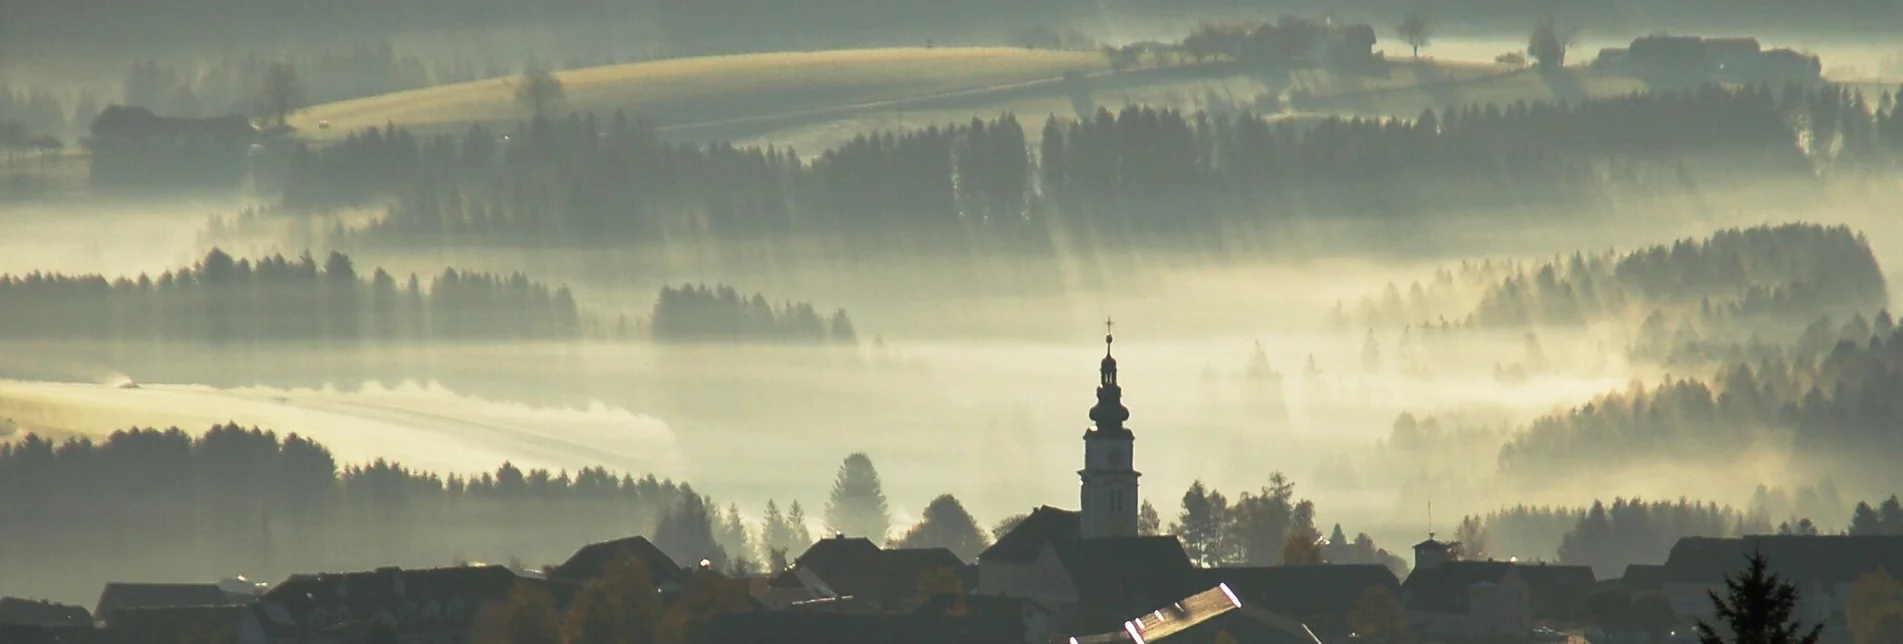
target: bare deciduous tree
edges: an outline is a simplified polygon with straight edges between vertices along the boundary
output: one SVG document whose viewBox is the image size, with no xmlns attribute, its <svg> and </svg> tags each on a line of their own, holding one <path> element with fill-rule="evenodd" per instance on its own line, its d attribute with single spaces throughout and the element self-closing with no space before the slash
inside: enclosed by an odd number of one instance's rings
<svg viewBox="0 0 1903 644">
<path fill-rule="evenodd" d="M 1402 40 L 1412 48 L 1413 58 L 1418 58 L 1420 49 L 1429 45 L 1431 41 L 1432 29 L 1425 19 L 1419 15 L 1410 13 L 1396 29 Z"/>
</svg>

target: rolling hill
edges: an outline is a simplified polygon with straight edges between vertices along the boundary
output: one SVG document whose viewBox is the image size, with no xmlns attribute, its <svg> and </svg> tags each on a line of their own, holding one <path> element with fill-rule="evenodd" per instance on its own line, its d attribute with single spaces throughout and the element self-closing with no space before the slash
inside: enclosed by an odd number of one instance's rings
<svg viewBox="0 0 1903 644">
<path fill-rule="evenodd" d="M 1645 90 L 1637 79 L 1574 68 L 1555 73 L 1483 63 L 1401 59 L 1352 73 L 1315 69 L 1269 72 L 1230 62 L 1189 64 L 1185 60 L 1113 72 L 1099 53 L 997 48 L 910 48 L 737 55 L 628 64 L 558 72 L 568 95 L 563 109 L 607 114 L 619 110 L 654 121 L 669 138 L 788 145 L 807 152 L 827 148 L 862 132 L 993 117 L 1009 110 L 1033 126 L 1047 115 L 1076 116 L 1136 104 L 1215 112 L 1249 110 L 1284 114 L 1290 118 L 1341 115 L 1413 117 L 1425 109 L 1455 105 L 1569 100 Z M 514 100 L 513 79 L 495 79 L 425 89 L 311 107 L 292 119 L 292 124 L 314 139 L 336 138 L 354 130 L 394 123 L 425 132 L 457 132 L 475 123 L 507 124 L 528 115 Z"/>
</svg>

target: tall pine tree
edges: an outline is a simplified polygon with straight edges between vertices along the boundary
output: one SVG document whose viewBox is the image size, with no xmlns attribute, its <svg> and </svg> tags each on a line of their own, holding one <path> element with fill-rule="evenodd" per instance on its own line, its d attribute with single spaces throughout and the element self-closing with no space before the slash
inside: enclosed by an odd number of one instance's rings
<svg viewBox="0 0 1903 644">
<path fill-rule="evenodd" d="M 891 529 L 891 518 L 878 473 L 869 457 L 864 452 L 856 452 L 845 458 L 839 469 L 826 511 L 825 522 L 829 530 L 849 536 L 869 538 L 876 543 L 884 543 Z"/>
</svg>

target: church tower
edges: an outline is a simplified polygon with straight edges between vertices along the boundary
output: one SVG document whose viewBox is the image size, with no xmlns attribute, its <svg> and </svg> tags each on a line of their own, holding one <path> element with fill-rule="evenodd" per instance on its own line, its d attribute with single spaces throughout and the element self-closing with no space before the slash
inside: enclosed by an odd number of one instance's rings
<svg viewBox="0 0 1903 644">
<path fill-rule="evenodd" d="M 1117 366 L 1110 350 L 1114 338 L 1109 332 L 1112 323 L 1106 319 L 1106 354 L 1101 363 L 1096 405 L 1089 411 L 1094 426 L 1085 432 L 1085 465 L 1079 472 L 1081 480 L 1081 536 L 1085 538 L 1120 537 L 1137 537 L 1138 500 L 1138 473 L 1132 467 L 1133 434 L 1123 425 L 1130 413 L 1121 403 L 1121 390 L 1117 380 Z"/>
</svg>

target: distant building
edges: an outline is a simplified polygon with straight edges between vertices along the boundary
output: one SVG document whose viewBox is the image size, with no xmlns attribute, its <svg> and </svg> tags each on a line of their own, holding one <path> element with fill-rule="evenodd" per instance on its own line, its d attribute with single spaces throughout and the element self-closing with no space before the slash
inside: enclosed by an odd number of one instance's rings
<svg viewBox="0 0 1903 644">
<path fill-rule="evenodd" d="M 1333 642 L 1349 636 L 1352 631 L 1349 617 L 1365 593 L 1374 588 L 1384 589 L 1397 599 L 1401 597 L 1401 582 L 1390 569 L 1381 564 L 1326 564 L 1322 565 L 1248 567 L 1221 567 L 1196 570 L 1194 576 L 1204 586 L 1225 585 L 1244 603 L 1302 623 L 1324 641 Z"/>
<path fill-rule="evenodd" d="M 446 568 L 407 570 L 391 567 L 362 572 L 296 575 L 266 592 L 257 606 L 261 628 L 271 644 L 307 642 L 327 633 L 362 631 L 371 628 L 387 628 L 396 632 L 402 641 L 463 642 L 477 613 L 489 603 L 506 601 L 518 582 L 547 583 L 523 578 L 505 566 L 467 566 Z M 550 584 L 552 592 L 566 588 L 560 584 Z M 557 593 L 557 605 L 565 603 Z"/>
<path fill-rule="evenodd" d="M 55 603 L 42 600 L 31 600 L 12 597 L 0 598 L 0 625 L 43 626 L 69 626 L 92 627 L 94 623 L 91 614 L 84 607 Z"/>
<path fill-rule="evenodd" d="M 998 644 L 1023 641 L 1021 633 L 993 621 L 938 615 L 840 614 L 790 612 L 721 613 L 710 618 L 700 632 L 698 641 L 726 644 Z"/>
<path fill-rule="evenodd" d="M 1590 567 L 1487 561 L 1455 561 L 1447 544 L 1431 539 L 1415 546 L 1417 559 L 1415 567 L 1401 586 L 1401 596 L 1410 625 L 1422 634 L 1449 637 L 1477 637 L 1524 634 L 1540 621 L 1564 622 L 1573 620 L 1579 607 L 1598 585 Z"/>
<path fill-rule="evenodd" d="M 231 605 L 246 602 L 248 598 L 232 596 L 215 584 L 145 583 L 127 583 L 115 582 L 105 585 L 93 611 L 93 617 L 99 626 L 112 627 L 116 622 L 120 611 L 131 609 L 166 608 L 181 608 Z"/>
<path fill-rule="evenodd" d="M 790 568 L 774 576 L 759 600 L 768 607 L 841 612 L 908 612 L 918 604 L 931 599 L 918 596 L 921 581 L 928 574 L 941 570 L 952 575 L 962 592 L 964 583 L 959 573 L 966 565 L 950 550 L 942 548 L 903 549 L 882 549 L 867 539 L 839 536 L 818 541 L 796 558 Z M 806 602 L 825 601 L 819 605 Z"/>
<path fill-rule="evenodd" d="M 249 166 L 249 147 L 259 141 L 259 131 L 243 116 L 194 119 L 161 117 L 144 108 L 116 105 L 107 107 L 91 124 L 90 161 L 92 187 L 103 190 L 126 189 L 144 191 L 206 190 L 235 191 L 241 187 Z"/>
<path fill-rule="evenodd" d="M 1137 644 L 1214 644 L 1218 642 L 1233 642 L 1237 644 L 1320 644 L 1320 640 L 1302 623 L 1246 603 L 1227 585 L 1219 586 L 1187 597 L 1129 619 L 1116 630 L 1099 634 L 1069 638 L 1069 644 L 1120 644 L 1126 642 Z"/>
<path fill-rule="evenodd" d="M 1813 81 L 1821 76 L 1821 61 L 1816 57 L 1785 49 L 1765 51 L 1755 38 L 1703 38 L 1695 36 L 1652 35 L 1635 39 L 1627 48 L 1603 48 L 1592 64 L 1595 69 L 1643 75 L 1660 75 L 1685 79 L 1710 78 L 1740 82 Z"/>
<path fill-rule="evenodd" d="M 225 605 L 122 609 L 116 615 L 114 625 L 105 630 L 112 641 L 130 643 L 203 642 L 231 642 L 239 644 L 266 644 L 267 640 L 252 605 Z"/>
<path fill-rule="evenodd" d="M 579 549 L 565 561 L 551 570 L 548 579 L 576 583 L 584 583 L 602 578 L 609 564 L 622 552 L 629 553 L 646 567 L 657 590 L 663 593 L 677 592 L 685 582 L 687 572 L 644 536 L 634 536 L 621 539 L 588 544 Z"/>
<path fill-rule="evenodd" d="M 1678 540 L 1658 574 L 1660 586 L 1680 618 L 1712 620 L 1714 611 L 1707 592 L 1724 592 L 1724 578 L 1742 572 L 1750 555 L 1761 552 L 1767 559 L 1771 571 L 1797 586 L 1801 602 L 1794 617 L 1802 622 L 1825 625 L 1825 641 L 1849 641 L 1849 631 L 1845 615 L 1851 588 L 1857 578 L 1881 567 L 1889 571 L 1903 571 L 1903 536 L 1819 536 L 1767 535 L 1736 538 L 1689 537 Z"/>
</svg>

